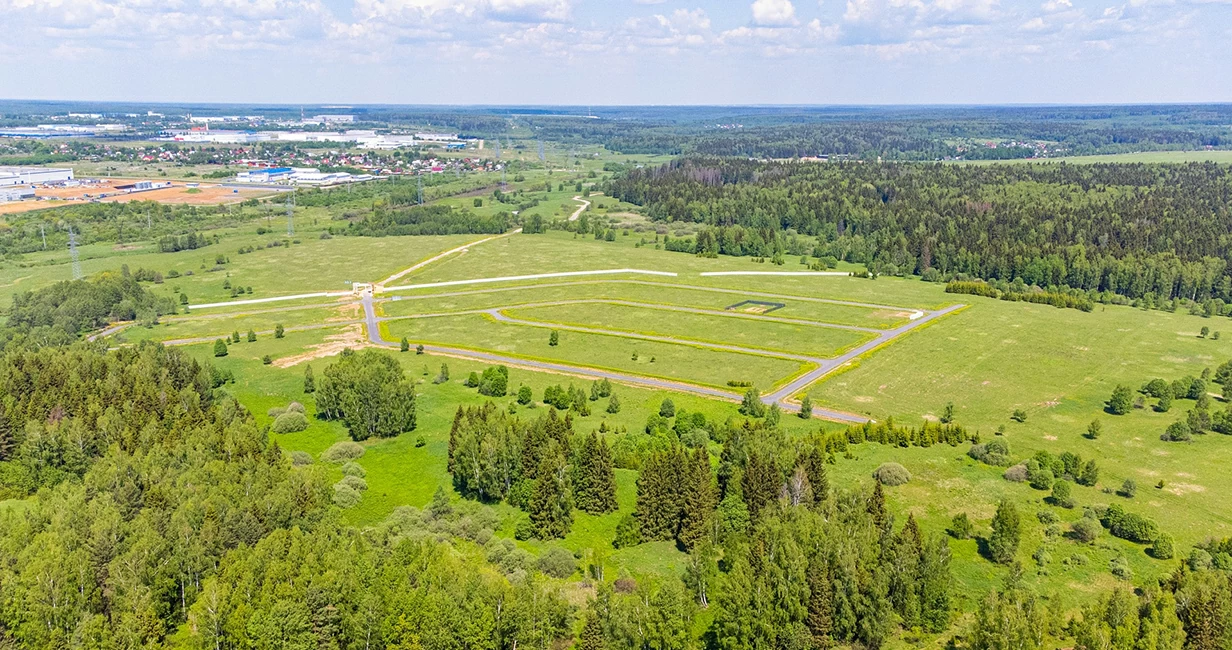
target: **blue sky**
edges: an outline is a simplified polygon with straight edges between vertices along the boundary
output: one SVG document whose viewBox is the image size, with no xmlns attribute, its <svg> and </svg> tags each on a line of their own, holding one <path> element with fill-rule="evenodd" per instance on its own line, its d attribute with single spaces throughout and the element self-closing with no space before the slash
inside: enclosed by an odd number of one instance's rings
<svg viewBox="0 0 1232 650">
<path fill-rule="evenodd" d="M 0 0 L 0 98 L 248 102 L 614 104 L 1078 103 L 1232 101 L 1232 0 L 739 0 L 724 2 L 649 0 Z"/>
</svg>

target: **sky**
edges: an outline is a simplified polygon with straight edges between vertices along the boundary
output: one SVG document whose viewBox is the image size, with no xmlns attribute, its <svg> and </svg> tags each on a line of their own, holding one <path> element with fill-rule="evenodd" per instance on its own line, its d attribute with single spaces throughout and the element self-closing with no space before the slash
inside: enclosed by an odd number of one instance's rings
<svg viewBox="0 0 1232 650">
<path fill-rule="evenodd" d="M 0 98 L 179 102 L 622 105 L 653 104 L 962 104 L 1232 102 L 1232 0 L 625 0 L 0 0 Z"/>
</svg>

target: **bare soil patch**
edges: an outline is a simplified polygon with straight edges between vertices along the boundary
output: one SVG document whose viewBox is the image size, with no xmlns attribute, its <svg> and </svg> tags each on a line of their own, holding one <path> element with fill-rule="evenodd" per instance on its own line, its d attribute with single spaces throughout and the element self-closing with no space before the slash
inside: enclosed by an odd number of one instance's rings
<svg viewBox="0 0 1232 650">
<path fill-rule="evenodd" d="M 344 328 L 340 333 L 328 336 L 321 343 L 308 346 L 306 352 L 293 356 L 276 359 L 272 365 L 278 368 L 288 368 L 308 361 L 338 355 L 346 348 L 357 349 L 375 346 L 368 341 L 364 334 L 363 325 L 357 323 Z"/>
</svg>

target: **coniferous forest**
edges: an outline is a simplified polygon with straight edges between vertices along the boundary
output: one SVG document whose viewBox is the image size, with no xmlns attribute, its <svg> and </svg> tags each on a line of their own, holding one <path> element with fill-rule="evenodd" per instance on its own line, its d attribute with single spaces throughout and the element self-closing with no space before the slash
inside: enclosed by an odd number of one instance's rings
<svg viewBox="0 0 1232 650">
<path fill-rule="evenodd" d="M 1232 169 L 1216 164 L 1150 165 L 1136 164 L 967 166 L 946 164 L 905 165 L 856 163 L 764 162 L 724 158 L 686 158 L 658 167 L 630 171 L 608 184 L 613 196 L 646 207 L 653 220 L 706 224 L 695 237 L 668 242 L 668 248 L 703 255 L 749 255 L 761 257 L 796 253 L 789 244 L 793 232 L 822 238 L 814 254 L 868 265 L 873 272 L 891 275 L 916 274 L 937 280 L 961 277 L 1073 289 L 1097 295 L 1102 292 L 1157 303 L 1174 299 L 1232 301 L 1232 281 L 1228 266 L 1232 251 L 1226 234 L 1232 229 Z"/>
</svg>

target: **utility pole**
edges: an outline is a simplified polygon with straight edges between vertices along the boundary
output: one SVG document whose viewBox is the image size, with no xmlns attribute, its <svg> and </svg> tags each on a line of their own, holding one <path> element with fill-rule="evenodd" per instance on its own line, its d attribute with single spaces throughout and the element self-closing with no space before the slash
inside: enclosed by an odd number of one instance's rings
<svg viewBox="0 0 1232 650">
<path fill-rule="evenodd" d="M 69 242 L 72 265 L 72 271 L 74 280 L 79 280 L 83 278 L 83 274 L 81 269 L 77 244 L 76 236 L 70 225 L 69 227 Z"/>
<path fill-rule="evenodd" d="M 45 223 L 40 223 L 40 231 L 42 238 L 43 250 L 47 250 L 47 245 L 45 231 Z"/>
<path fill-rule="evenodd" d="M 293 223 L 294 203 L 293 201 L 294 195 L 293 191 L 288 198 L 287 203 L 287 236 L 294 236 L 294 227 Z"/>
</svg>

